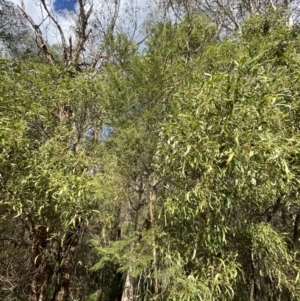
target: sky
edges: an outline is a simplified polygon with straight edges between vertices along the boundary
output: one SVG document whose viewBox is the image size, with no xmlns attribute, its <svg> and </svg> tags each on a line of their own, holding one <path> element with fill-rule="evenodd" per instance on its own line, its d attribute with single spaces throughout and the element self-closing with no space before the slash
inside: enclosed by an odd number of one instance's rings
<svg viewBox="0 0 300 301">
<path fill-rule="evenodd" d="M 53 5 L 52 6 L 55 12 L 59 12 L 65 9 L 72 11 L 75 11 L 76 7 L 77 0 L 55 0 L 53 1 L 46 1 L 46 3 L 53 3 Z M 37 6 L 34 0 L 25 0 L 24 2 L 26 10 L 26 11 L 31 12 L 38 13 L 37 8 Z M 17 5 L 20 5 L 20 0 L 10 0 L 13 2 Z"/>
<path fill-rule="evenodd" d="M 56 12 L 56 16 L 65 33 L 70 31 L 70 26 L 72 26 L 72 22 L 70 19 L 66 18 L 66 14 L 62 12 L 65 8 L 71 11 L 76 11 L 76 6 L 77 0 L 46 0 L 49 9 Z M 37 0 L 24 0 L 25 10 L 32 18 L 36 24 L 41 24 L 42 16 L 46 14 L 44 11 L 41 15 L 41 9 L 39 4 Z M 48 43 L 53 44 L 60 43 L 61 41 L 58 33 L 55 27 L 50 25 L 48 18 L 41 27 L 42 32 L 45 33 L 45 37 Z M 10 0 L 17 5 L 20 5 L 21 0 Z"/>
<path fill-rule="evenodd" d="M 149 3 L 154 4 L 158 0 L 121 0 L 119 24 L 123 30 L 128 32 L 130 37 L 135 27 L 133 22 L 136 17 L 138 28 L 142 24 L 146 17 Z M 44 19 L 44 23 L 42 21 L 45 16 L 45 12 L 41 11 L 41 7 L 39 4 L 39 0 L 24 0 L 25 10 L 29 16 L 31 16 L 35 23 L 41 25 L 40 29 L 43 32 L 48 43 L 53 44 L 61 43 L 60 37 L 57 31 L 57 29 L 49 19 Z M 64 10 L 72 11 L 75 12 L 78 8 L 77 0 L 45 0 L 50 11 L 54 11 L 57 19 L 67 37 L 74 35 L 74 30 L 71 29 L 74 27 L 74 18 Z M 112 15 L 113 9 L 110 8 L 114 5 L 114 0 L 94 0 L 93 2 L 95 11 L 102 12 L 101 15 L 104 21 Z M 20 5 L 21 0 L 10 0 L 17 5 Z M 138 35 L 137 36 L 137 40 L 141 40 Z"/>
<path fill-rule="evenodd" d="M 76 4 L 77 0 L 55 0 L 53 5 L 54 11 L 58 12 L 62 10 L 67 9 L 71 11 L 75 11 Z"/>
</svg>

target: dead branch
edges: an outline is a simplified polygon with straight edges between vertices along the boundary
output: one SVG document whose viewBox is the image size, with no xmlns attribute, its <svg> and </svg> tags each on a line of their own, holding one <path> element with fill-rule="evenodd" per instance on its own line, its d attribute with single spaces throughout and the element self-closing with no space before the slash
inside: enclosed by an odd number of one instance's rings
<svg viewBox="0 0 300 301">
<path fill-rule="evenodd" d="M 78 1 L 79 5 L 79 17 L 77 25 L 76 34 L 76 38 L 77 38 L 74 56 L 74 63 L 78 63 L 81 52 L 84 50 L 84 46 L 89 37 L 91 30 L 87 31 L 88 20 L 90 17 L 93 9 L 93 5 L 91 5 L 89 9 L 85 12 L 85 3 L 82 1 L 84 0 L 80 0 Z"/>
<path fill-rule="evenodd" d="M 40 29 L 40 25 L 37 25 L 30 16 L 26 13 L 23 0 L 22 2 L 21 0 L 21 6 L 18 5 L 18 7 L 22 12 L 25 17 L 29 22 L 35 31 L 37 40 L 37 44 L 38 46 L 43 52 L 45 56 L 47 61 L 52 65 L 53 65 L 55 61 L 53 56 L 49 50 L 46 40 L 45 40 L 42 32 Z M 42 23 L 46 20 L 44 19 L 43 19 Z"/>
<path fill-rule="evenodd" d="M 40 0 L 42 4 L 44 9 L 46 12 L 48 16 L 53 22 L 58 30 L 60 35 L 63 49 L 63 55 L 65 64 L 66 63 L 68 63 L 68 48 L 66 42 L 65 36 L 61 27 L 59 23 L 52 13 L 49 10 L 45 2 L 45 0 Z"/>
</svg>

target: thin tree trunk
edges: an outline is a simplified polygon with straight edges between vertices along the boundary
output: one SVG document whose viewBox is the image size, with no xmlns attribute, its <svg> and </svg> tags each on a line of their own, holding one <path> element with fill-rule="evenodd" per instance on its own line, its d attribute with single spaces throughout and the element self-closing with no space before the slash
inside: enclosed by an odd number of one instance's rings
<svg viewBox="0 0 300 301">
<path fill-rule="evenodd" d="M 67 301 L 70 293 L 70 283 L 71 277 L 74 273 L 75 265 L 74 259 L 75 253 L 76 248 L 79 242 L 80 232 L 80 228 L 78 224 L 78 227 L 74 227 L 73 229 L 69 229 L 64 242 L 64 245 L 61 251 L 61 257 L 59 261 L 61 265 L 56 274 L 56 279 L 55 292 L 52 301 Z"/>
<path fill-rule="evenodd" d="M 252 248 L 251 253 L 251 271 L 250 288 L 250 301 L 254 301 L 256 300 L 255 291 L 255 260 L 254 251 Z"/>
<path fill-rule="evenodd" d="M 35 275 L 34 278 L 31 284 L 31 292 L 29 296 L 29 301 L 43 301 L 46 299 L 48 283 L 48 278 L 46 274 L 46 272 L 42 271 Z"/>
<path fill-rule="evenodd" d="M 125 284 L 124 285 L 122 297 L 121 301 L 131 301 L 135 300 L 133 298 L 133 279 L 131 275 L 131 271 L 129 269 L 126 276 Z"/>
<path fill-rule="evenodd" d="M 69 269 L 65 267 L 62 267 L 58 273 L 57 279 L 56 290 L 54 296 L 52 300 L 55 301 L 66 301 L 69 295 L 70 280 L 70 276 Z"/>
<path fill-rule="evenodd" d="M 157 268 L 157 263 L 156 244 L 156 239 L 155 234 L 153 231 L 152 238 L 152 250 L 153 262 L 154 280 L 154 292 L 156 296 L 158 293 L 158 287 Z M 153 227 L 154 225 L 154 203 L 156 202 L 157 198 L 156 192 L 154 187 L 151 189 L 154 191 L 150 191 L 150 202 L 149 206 L 150 220 Z"/>
<path fill-rule="evenodd" d="M 49 275 L 48 271 L 49 271 L 45 257 L 46 256 L 45 251 L 47 244 L 47 232 L 46 228 L 41 226 L 36 229 L 33 225 L 30 235 L 32 243 L 31 247 L 32 261 L 32 271 L 33 277 L 31 283 L 31 290 L 29 296 L 29 301 L 44 301 L 46 298 L 49 281 Z"/>
</svg>

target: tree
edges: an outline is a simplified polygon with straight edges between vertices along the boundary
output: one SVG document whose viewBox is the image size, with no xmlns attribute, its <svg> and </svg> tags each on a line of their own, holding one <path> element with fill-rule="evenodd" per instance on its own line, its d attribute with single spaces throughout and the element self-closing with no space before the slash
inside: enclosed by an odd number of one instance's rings
<svg viewBox="0 0 300 301">
<path fill-rule="evenodd" d="M 92 214 L 101 198 L 95 185 L 103 180 L 100 168 L 102 159 L 99 136 L 102 130 L 103 115 L 96 82 L 93 74 L 81 76 L 59 68 L 36 63 L 1 60 L 2 85 L 1 92 L 2 105 L 1 114 L 1 187 L 3 192 L 1 196 L 1 220 L 14 220 L 14 228 L 3 229 L 3 255 L 13 250 L 17 255 L 24 251 L 25 262 L 18 261 L 9 265 L 11 258 L 8 258 L 3 267 L 9 269 L 13 279 L 3 277 L 2 282 L 12 283 L 16 290 L 16 295 L 29 295 L 29 300 L 51 300 L 58 301 L 67 300 L 70 294 L 70 282 L 79 261 L 77 250 Z M 25 274 L 28 278 L 24 280 L 22 266 L 27 267 Z M 19 284 L 28 281 L 25 286 L 25 291 Z"/>
<path fill-rule="evenodd" d="M 101 24 L 106 34 L 101 36 L 98 51 L 108 57 L 99 69 L 86 60 L 91 36 L 85 41 L 77 62 L 70 61 L 68 46 L 66 62 L 62 45 L 62 64 L 54 55 L 54 46 L 47 45 L 44 54 L 49 55 L 48 64 L 22 60 L 4 59 L 0 61 L 1 82 L 0 131 L 0 182 L 1 298 L 5 300 L 25 300 L 65 301 L 69 299 L 106 301 L 111 300 L 299 300 L 299 250 L 298 157 L 299 31 L 297 26 L 289 27 L 286 23 L 286 10 L 271 8 L 266 15 L 254 15 L 227 36 L 220 36 L 216 21 L 185 11 L 185 17 L 158 22 L 148 33 L 141 52 L 132 38 L 118 28 L 118 21 L 114 21 L 113 33 L 110 22 Z M 59 22 L 59 17 L 40 1 L 52 22 Z M 113 5 L 112 16 L 119 16 L 119 7 Z M 45 34 L 39 26 L 35 34 Z M 85 27 L 87 33 L 93 22 Z"/>
<path fill-rule="evenodd" d="M 131 52 L 123 52 L 120 56 L 119 64 L 108 66 L 103 70 L 108 74 L 106 85 L 105 94 L 108 101 L 107 111 L 114 129 L 114 133 L 108 137 L 110 149 L 117 157 L 116 173 L 121 177 L 119 202 L 120 210 L 118 220 L 121 236 L 104 245 L 99 238 L 95 238 L 93 242 L 101 258 L 99 263 L 95 265 L 95 269 L 101 269 L 108 264 L 114 263 L 119 267 L 119 271 L 124 273 L 123 277 L 124 287 L 122 300 L 126 300 L 138 298 L 147 300 L 159 296 L 163 299 L 167 296 L 166 284 L 161 282 L 171 276 L 171 271 L 166 269 L 159 248 L 164 238 L 161 228 L 160 214 L 163 209 L 163 197 L 168 182 L 159 174 L 155 172 L 155 166 L 160 163 L 155 157 L 160 137 L 161 124 L 172 110 L 171 100 L 172 96 L 191 71 L 188 66 L 193 57 L 199 55 L 206 46 L 215 39 L 215 27 L 205 19 L 197 18 L 187 20 L 175 27 L 171 23 L 161 24 L 153 30 L 147 44 L 147 51 L 142 54 Z M 123 45 L 129 44 L 120 39 Z"/>
<path fill-rule="evenodd" d="M 285 18 L 279 11 L 267 16 L 259 15 L 249 20 L 241 29 L 242 35 L 220 42 L 215 39 L 214 27 L 201 18 L 188 18 L 179 25 L 161 24 L 148 42 L 148 52 L 109 69 L 107 94 L 110 99 L 112 116 L 120 116 L 114 124 L 115 133 L 109 137 L 111 149 L 117 156 L 117 172 L 121 175 L 120 196 L 120 237 L 104 244 L 97 237 L 93 241 L 100 258 L 94 269 L 100 269 L 113 262 L 123 274 L 124 287 L 123 299 L 147 300 L 151 298 L 162 300 L 264 300 L 274 299 L 296 300 L 300 298 L 297 288 L 299 275 L 297 250 L 298 224 L 297 210 L 298 172 L 297 162 L 298 152 L 298 60 L 295 50 L 298 46 L 297 28 L 291 29 L 286 26 Z"/>
<path fill-rule="evenodd" d="M 299 13 L 299 3 L 296 1 L 266 0 L 254 1 L 237 1 L 233 0 L 219 1 L 203 1 L 195 0 L 173 1 L 160 1 L 162 8 L 180 22 L 186 15 L 191 16 L 195 14 L 199 14 L 203 16 L 206 16 L 214 21 L 217 26 L 219 34 L 222 37 L 240 30 L 243 23 L 250 15 L 256 15 L 260 14 L 265 15 L 270 9 L 277 10 L 275 9 L 284 10 L 286 19 L 291 26 L 294 22 L 298 23 Z"/>
<path fill-rule="evenodd" d="M 11 57 L 18 58 L 38 58 L 38 49 L 35 42 L 34 34 L 26 20 L 15 5 L 10 2 L 5 0 L 0 0 L 0 34 L 1 48 L 3 47 L 5 52 L 7 52 Z"/>
<path fill-rule="evenodd" d="M 113 53 L 106 53 L 106 49 L 113 41 L 115 36 L 120 35 L 124 35 L 132 41 L 137 39 L 139 23 L 143 23 L 139 20 L 139 13 L 141 9 L 138 4 L 132 1 L 121 0 L 111 1 L 98 1 L 94 3 L 92 0 L 79 0 L 74 11 L 68 11 L 66 8 L 61 14 L 52 8 L 53 2 L 48 3 L 44 0 L 40 0 L 36 2 L 40 8 L 42 20 L 38 23 L 34 19 L 27 11 L 22 0 L 19 8 L 23 15 L 31 25 L 35 32 L 37 44 L 40 50 L 50 64 L 61 64 L 66 67 L 71 66 L 75 66 L 79 71 L 87 68 L 98 69 L 102 66 L 103 61 L 114 60 Z M 55 49 L 46 38 L 49 28 L 56 33 L 59 41 L 57 45 L 61 48 L 57 56 Z M 62 24 L 67 20 L 71 25 L 68 30 Z M 145 39 L 141 38 L 142 42 Z"/>
<path fill-rule="evenodd" d="M 295 33 L 286 27 L 284 19 L 274 16 L 256 16 L 242 27 L 243 36 L 239 42 L 235 41 L 235 51 L 227 51 L 233 48 L 232 42 L 225 41 L 219 45 L 213 45 L 214 55 L 209 47 L 204 55 L 206 63 L 194 71 L 178 93 L 174 94 L 173 102 L 176 108 L 163 126 L 162 135 L 158 156 L 163 160 L 160 169 L 170 182 L 170 191 L 165 198 L 165 224 L 171 258 L 181 258 L 183 281 L 177 279 L 170 295 L 182 300 L 190 298 L 197 300 L 266 300 L 270 298 L 286 300 L 299 299 L 298 282 L 298 257 L 295 252 L 299 246 L 294 237 L 298 231 L 293 227 L 298 223 L 296 217 L 298 182 L 297 162 L 293 160 L 298 156 L 298 130 L 294 125 L 297 119 L 298 101 L 297 95 L 298 67 L 291 53 L 298 43 Z"/>
</svg>

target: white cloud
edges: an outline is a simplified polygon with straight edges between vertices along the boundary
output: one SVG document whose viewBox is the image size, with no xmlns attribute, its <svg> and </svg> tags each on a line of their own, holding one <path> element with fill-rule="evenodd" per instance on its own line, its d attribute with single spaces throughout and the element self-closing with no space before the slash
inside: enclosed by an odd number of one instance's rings
<svg viewBox="0 0 300 301">
<path fill-rule="evenodd" d="M 41 6 L 39 1 L 31 0 L 24 0 L 24 5 L 26 13 L 33 19 L 36 24 L 41 25 L 41 29 L 46 39 L 49 44 L 54 44 L 61 43 L 61 39 L 58 31 L 56 27 L 50 18 L 46 18 L 47 14 L 45 10 Z M 74 26 L 74 22 L 72 18 L 66 14 L 54 14 L 53 5 L 52 1 L 48 1 L 47 4 L 49 11 L 51 11 L 58 21 L 64 32 L 67 40 L 72 33 L 71 27 Z M 21 2 L 18 0 L 12 0 L 12 2 L 21 7 Z"/>
<path fill-rule="evenodd" d="M 122 32 L 137 41 L 141 40 L 145 34 L 143 31 L 143 27 L 146 21 L 151 23 L 155 20 L 154 19 L 160 18 L 157 14 L 157 7 L 160 1 L 158 0 L 121 0 L 116 28 L 117 32 Z M 44 34 L 46 39 L 49 44 L 61 44 L 61 38 L 56 27 L 50 19 L 46 18 L 47 14 L 40 4 L 40 0 L 24 0 L 25 11 L 33 19 L 36 24 L 41 25 L 41 29 Z M 106 27 L 114 13 L 114 8 L 115 0 L 90 0 L 93 5 L 94 17 L 97 16 Z M 58 13 L 54 14 L 63 30 L 66 39 L 68 40 L 71 35 L 74 43 L 74 35 L 75 15 L 71 12 L 63 12 L 60 14 Z M 103 35 L 102 28 L 93 29 L 95 35 L 100 36 L 96 40 L 101 40 L 101 35 Z M 48 4 L 48 9 L 53 13 L 53 0 L 46 0 Z M 11 0 L 17 5 L 21 6 L 20 0 Z M 149 17 L 152 19 L 149 21 Z"/>
</svg>

